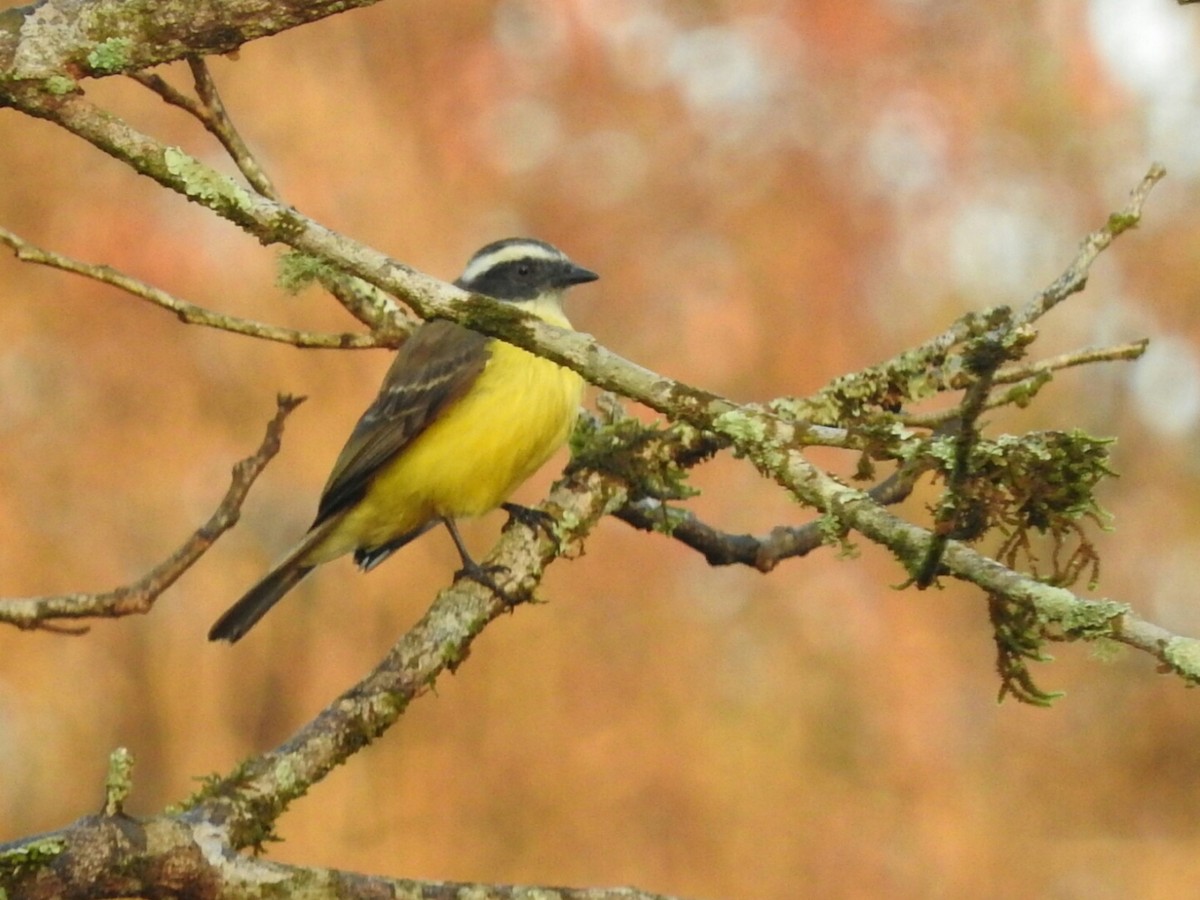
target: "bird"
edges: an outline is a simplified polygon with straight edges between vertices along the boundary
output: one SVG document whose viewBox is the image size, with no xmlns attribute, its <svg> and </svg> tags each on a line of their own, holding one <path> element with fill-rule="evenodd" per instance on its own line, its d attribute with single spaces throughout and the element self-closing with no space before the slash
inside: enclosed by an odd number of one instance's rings
<svg viewBox="0 0 1200 900">
<path fill-rule="evenodd" d="M 420 324 L 398 351 L 373 402 L 361 416 L 339 454 L 321 494 L 312 527 L 288 553 L 217 620 L 208 633 L 209 640 L 236 642 L 315 567 L 351 552 L 362 571 L 370 571 L 393 552 L 441 523 L 446 526 L 462 560 L 462 573 L 493 587 L 488 570 L 473 561 L 456 527 L 455 519 L 481 515 L 502 505 L 513 513 L 533 512 L 507 502 L 509 495 L 566 442 L 579 412 L 584 382 L 575 372 L 508 343 L 478 333 L 447 320 L 433 319 Z M 487 244 L 474 254 L 454 284 L 461 289 L 506 303 L 559 327 L 572 328 L 562 309 L 563 296 L 570 287 L 598 280 L 598 274 L 573 262 L 552 244 L 530 238 L 508 238 Z"/>
</svg>

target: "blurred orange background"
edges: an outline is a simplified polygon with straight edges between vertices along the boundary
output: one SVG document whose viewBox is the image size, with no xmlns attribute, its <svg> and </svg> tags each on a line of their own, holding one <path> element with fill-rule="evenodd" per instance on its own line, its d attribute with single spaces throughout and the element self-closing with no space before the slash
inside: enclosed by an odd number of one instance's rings
<svg viewBox="0 0 1200 900">
<path fill-rule="evenodd" d="M 1171 629 L 1200 636 L 1193 575 L 1200 550 L 1200 472 L 1194 447 L 1200 416 L 1198 9 L 1163 0 L 946 4 L 917 0 L 714 3 L 505 0 L 500 3 L 385 3 L 249 45 L 211 66 L 233 116 L 290 203 L 322 222 L 448 280 L 483 242 L 517 233 L 547 238 L 603 278 L 571 296 L 574 323 L 637 362 L 743 401 L 806 392 L 934 334 L 968 308 L 1023 302 L 1060 273 L 1084 234 L 1104 221 L 1154 160 L 1169 168 L 1140 226 L 1099 261 L 1087 291 L 1047 318 L 1037 354 L 1151 336 L 1145 360 L 1062 374 L 1030 411 L 995 416 L 995 429 L 1083 428 L 1120 437 L 1114 460 L 1123 477 L 1102 489 L 1116 529 L 1095 535 L 1105 560 L 1099 590 Z M 609 521 L 580 558 L 555 564 L 535 605 L 489 628 L 466 663 L 377 743 L 327 779 L 283 817 L 273 859 L 407 877 L 575 885 L 627 885 L 697 897 L 1180 897 L 1200 880 L 1200 700 L 1138 653 L 1100 659 L 1085 645 L 1058 645 L 1036 680 L 1068 695 L 1046 711 L 996 701 L 994 653 L 983 597 L 968 588 L 895 592 L 904 574 L 886 554 L 863 544 L 857 561 L 823 551 L 767 575 L 709 567 L 694 552 Z M 0 596 L 106 589 L 139 577 L 204 521 L 225 491 L 230 466 L 255 448 L 280 390 L 310 396 L 290 422 L 282 453 L 252 491 L 240 523 L 144 617 L 97 623 L 82 638 L 0 629 L 0 841 L 58 827 L 99 807 L 107 753 L 124 744 L 138 760 L 131 812 L 153 812 L 191 792 L 195 779 L 277 744 L 373 665 L 457 567 L 453 547 L 437 532 L 364 578 L 346 561 L 326 566 L 236 648 L 206 643 L 207 625 L 306 528 L 330 463 L 390 360 L 385 352 L 302 351 L 189 326 L 102 285 L 0 258 Z M 54 128 L 9 111 L 0 114 L 0 224 L 50 249 L 118 267 L 207 307 L 292 326 L 341 330 L 355 324 L 317 289 L 287 297 L 272 283 L 277 253 Z M 697 472 L 697 511 L 720 528 L 756 532 L 809 518 L 739 461 L 721 460 Z M 230 169 L 200 128 L 127 79 L 86 83 L 88 96 L 160 138 Z M 481 554 L 504 518 L 498 513 L 464 531 Z M 520 494 L 532 503 L 556 473 L 552 465 Z M 854 460 L 813 456 L 848 473 Z M 186 87 L 185 68 L 162 73 Z"/>
</svg>

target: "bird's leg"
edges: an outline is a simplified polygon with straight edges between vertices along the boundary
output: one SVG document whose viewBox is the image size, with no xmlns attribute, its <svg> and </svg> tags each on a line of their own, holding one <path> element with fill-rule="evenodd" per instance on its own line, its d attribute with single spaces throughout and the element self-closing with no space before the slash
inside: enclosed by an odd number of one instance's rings
<svg viewBox="0 0 1200 900">
<path fill-rule="evenodd" d="M 466 577 L 490 589 L 500 600 L 511 605 L 513 602 L 506 593 L 495 581 L 493 575 L 508 571 L 507 567 L 500 565 L 483 566 L 474 560 L 469 553 L 453 519 L 449 517 L 444 517 L 440 520 L 445 524 L 456 546 L 463 564 L 462 568 L 455 573 L 455 579 Z"/>
<path fill-rule="evenodd" d="M 505 502 L 500 505 L 510 516 L 509 522 L 505 527 L 515 521 L 535 532 L 540 531 L 559 548 L 560 540 L 554 529 L 555 521 L 554 516 L 546 511 L 510 502 Z"/>
</svg>

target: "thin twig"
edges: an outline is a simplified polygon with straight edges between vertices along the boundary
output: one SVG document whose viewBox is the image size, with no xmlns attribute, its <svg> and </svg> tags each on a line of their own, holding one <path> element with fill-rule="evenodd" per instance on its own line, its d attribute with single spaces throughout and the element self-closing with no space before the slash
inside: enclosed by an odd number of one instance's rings
<svg viewBox="0 0 1200 900">
<path fill-rule="evenodd" d="M 202 103 L 198 100 L 180 91 L 159 75 L 145 71 L 129 73 L 128 77 L 160 96 L 162 100 L 170 105 L 178 107 L 204 123 L 207 115 Z"/>
<path fill-rule="evenodd" d="M 6 229 L 0 228 L 0 243 L 11 247 L 19 260 L 77 274 L 120 289 L 133 296 L 170 311 L 182 322 L 288 344 L 303 348 L 360 349 L 395 345 L 393 338 L 368 334 L 343 333 L 339 334 L 312 332 L 281 327 L 212 311 L 186 301 L 106 265 L 89 264 L 33 245 Z"/>
<path fill-rule="evenodd" d="M 199 99 L 192 98 L 177 89 L 159 75 L 145 72 L 131 73 L 129 77 L 155 93 L 165 102 L 183 110 L 192 116 L 219 141 L 248 182 L 259 194 L 277 201 L 281 199 L 271 179 L 260 165 L 233 124 L 204 60 L 191 55 L 187 58 Z"/>
<path fill-rule="evenodd" d="M 1139 359 L 1145 352 L 1149 343 L 1148 338 L 1106 347 L 1080 349 L 1031 363 L 1006 367 L 997 372 L 994 380 L 995 384 L 1011 384 L 1023 381 L 1051 372 L 1099 362 L 1124 361 L 1133 361 Z"/>
<path fill-rule="evenodd" d="M 652 498 L 644 498 L 627 504 L 612 514 L 638 530 L 664 532 L 685 545 L 701 553 L 710 566 L 744 565 L 765 573 L 770 572 L 786 559 L 803 557 L 829 542 L 829 534 L 822 521 L 810 522 L 800 526 L 776 526 L 763 536 L 728 533 L 707 524 L 690 511 Z M 920 476 L 932 466 L 928 462 L 905 466 L 869 490 L 868 495 L 881 505 L 895 505 L 908 498 Z"/>
<path fill-rule="evenodd" d="M 201 120 L 208 131 L 221 143 L 249 183 L 261 194 L 277 201 L 281 198 L 270 177 L 259 163 L 234 125 L 222 100 L 207 65 L 202 57 L 190 56 L 187 61 L 191 71 L 196 89 L 206 114 Z"/>
<path fill-rule="evenodd" d="M 265 436 L 256 453 L 234 465 L 231 486 L 212 516 L 169 557 L 135 582 L 103 593 L 81 593 L 24 598 L 0 599 L 0 621 L 24 629 L 43 629 L 63 632 L 66 628 L 53 622 L 57 619 L 112 618 L 148 612 L 160 594 L 201 558 L 222 534 L 238 522 L 241 507 L 251 486 L 269 462 L 279 452 L 285 419 L 305 398 L 281 395 L 277 400 L 277 411 L 267 427 Z"/>
<path fill-rule="evenodd" d="M 189 56 L 188 62 L 199 99 L 184 94 L 158 75 L 142 72 L 131 73 L 129 77 L 151 90 L 167 103 L 183 110 L 193 117 L 218 140 L 247 181 L 259 195 L 279 203 L 284 202 L 276 187 L 233 123 L 220 96 L 210 71 L 202 58 Z M 384 337 L 386 345 L 394 347 L 414 326 L 410 319 L 408 328 L 401 327 L 407 322 L 396 301 L 382 291 L 359 278 L 330 269 L 318 275 L 319 282 L 356 318 Z"/>
<path fill-rule="evenodd" d="M 1162 165 L 1155 163 L 1132 191 L 1129 202 L 1121 212 L 1111 214 L 1103 226 L 1089 234 L 1082 242 L 1074 260 L 1061 276 L 1014 314 L 1013 327 L 1018 328 L 1033 322 L 1068 297 L 1084 289 L 1091 266 L 1100 253 L 1109 247 L 1116 237 L 1140 223 L 1144 204 L 1154 186 L 1166 176 L 1166 170 Z"/>
<path fill-rule="evenodd" d="M 992 396 L 985 405 L 986 411 L 1030 400 L 1031 391 L 1035 390 L 1055 372 L 1099 362 L 1134 361 L 1143 356 L 1149 344 L 1148 338 L 1101 348 L 1086 348 L 1031 363 L 1006 367 L 996 374 L 994 385 L 1012 385 L 1009 390 Z M 908 428 L 935 428 L 948 421 L 961 417 L 961 408 L 956 405 L 948 409 L 925 413 L 901 413 L 897 419 Z"/>
</svg>

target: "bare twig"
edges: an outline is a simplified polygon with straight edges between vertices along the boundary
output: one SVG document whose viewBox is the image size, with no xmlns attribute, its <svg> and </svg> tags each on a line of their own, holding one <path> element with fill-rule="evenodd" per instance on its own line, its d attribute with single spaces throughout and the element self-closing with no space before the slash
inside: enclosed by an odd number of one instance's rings
<svg viewBox="0 0 1200 900">
<path fill-rule="evenodd" d="M 140 71 L 130 73 L 128 77 L 159 95 L 162 100 L 170 105 L 175 106 L 185 111 L 203 123 L 206 118 L 206 112 L 202 104 L 199 100 L 180 91 L 159 75 L 151 72 Z"/>
<path fill-rule="evenodd" d="M 110 285 L 171 312 L 182 322 L 307 348 L 360 349 L 394 345 L 394 338 L 378 337 L 372 334 L 335 334 L 312 332 L 281 327 L 215 312 L 183 300 L 106 265 L 89 264 L 33 245 L 6 229 L 0 228 L 0 243 L 11 247 L 19 260 L 76 274 Z"/>
<path fill-rule="evenodd" d="M 132 73 L 129 77 L 156 93 L 166 102 L 187 112 L 218 140 L 247 181 L 259 195 L 279 203 L 285 202 L 267 173 L 233 124 L 206 63 L 202 58 L 191 56 L 188 60 L 199 100 L 176 89 L 159 75 L 143 72 Z M 315 277 L 355 318 L 366 324 L 390 346 L 399 343 L 415 324 L 403 316 L 394 300 L 376 287 L 348 274 L 324 266 Z"/>
<path fill-rule="evenodd" d="M 159 75 L 146 72 L 131 73 L 129 77 L 156 93 L 166 102 L 187 112 L 218 140 L 251 186 L 260 194 L 277 201 L 282 200 L 269 176 L 251 152 L 230 118 L 204 60 L 191 55 L 187 58 L 199 99 L 193 98 L 176 89 Z"/>
<path fill-rule="evenodd" d="M 1081 349 L 1027 364 L 1006 367 L 997 372 L 994 380 L 995 384 L 1012 384 L 1028 380 L 1050 372 L 1101 362 L 1124 361 L 1133 361 L 1138 359 L 1144 354 L 1149 342 L 1147 338 L 1107 347 Z"/>
<path fill-rule="evenodd" d="M 1088 348 L 1070 352 L 1039 361 L 1006 367 L 998 371 L 993 382 L 997 385 L 1011 385 L 1010 389 L 1001 393 L 994 393 L 984 407 L 988 410 L 1028 401 L 1035 390 L 1055 372 L 1100 362 L 1133 361 L 1144 355 L 1149 343 L 1148 338 L 1101 348 Z M 961 415 L 961 409 L 957 405 L 948 409 L 925 413 L 902 413 L 897 418 L 906 426 L 916 428 L 934 428 Z"/>
<path fill-rule="evenodd" d="M 1033 322 L 1068 297 L 1084 288 L 1092 264 L 1102 251 L 1108 248 L 1116 237 L 1140 223 L 1144 204 L 1154 186 L 1166 176 L 1166 169 L 1155 162 L 1131 193 L 1129 203 L 1119 212 L 1111 214 L 1105 224 L 1084 238 L 1073 262 L 1053 283 L 1031 300 L 1013 316 L 1013 327 L 1018 328 Z"/>
<path fill-rule="evenodd" d="M 726 533 L 704 522 L 688 510 L 670 506 L 660 500 L 644 498 L 624 505 L 613 513 L 615 517 L 640 530 L 663 532 L 702 554 L 710 565 L 717 566 L 740 564 L 768 573 L 786 559 L 803 557 L 829 542 L 831 536 L 820 521 L 798 526 L 776 526 L 764 536 Z M 928 463 L 905 466 L 869 490 L 868 494 L 880 505 L 895 505 L 907 499 L 921 474 L 929 468 Z"/>
<path fill-rule="evenodd" d="M 24 598 L 0 599 L 0 621 L 24 629 L 45 629 L 63 631 L 62 626 L 54 628 L 54 619 L 113 618 L 148 612 L 160 594 L 201 558 L 220 536 L 239 520 L 241 506 L 251 486 L 268 463 L 278 453 L 286 417 L 303 401 L 302 397 L 279 396 L 276 414 L 268 424 L 263 442 L 255 453 L 234 466 L 230 487 L 212 516 L 170 556 L 144 576 L 131 584 L 101 593 L 81 593 Z"/>
<path fill-rule="evenodd" d="M 270 177 L 259 163 L 234 125 L 222 100 L 207 65 L 202 57 L 192 55 L 187 58 L 197 92 L 207 114 L 202 120 L 206 128 L 222 145 L 251 185 L 261 194 L 276 200 L 281 198 Z"/>
</svg>

